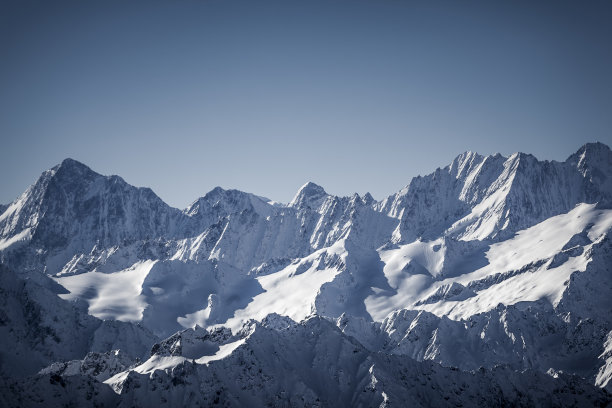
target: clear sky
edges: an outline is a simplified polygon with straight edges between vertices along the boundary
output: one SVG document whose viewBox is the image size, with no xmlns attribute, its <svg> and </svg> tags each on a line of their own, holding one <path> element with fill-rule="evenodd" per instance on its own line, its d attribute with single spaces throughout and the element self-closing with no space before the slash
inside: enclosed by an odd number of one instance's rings
<svg viewBox="0 0 612 408">
<path fill-rule="evenodd" d="M 371 192 L 377 200 L 400 189 L 414 176 L 448 164 L 456 155 L 469 149 L 483 154 L 525 151 L 544 159 L 563 160 L 586 141 L 612 142 L 612 2 L 582 1 L 436 1 L 232 0 L 162 1 L 2 1 L 0 8 L 0 204 L 12 201 L 44 171 L 68 156 L 83 162 L 102 174 L 119 174 L 131 184 L 150 187 L 168 203 L 181 208 L 216 186 L 241 189 L 287 203 L 305 181 L 314 181 L 334 195 Z"/>
</svg>

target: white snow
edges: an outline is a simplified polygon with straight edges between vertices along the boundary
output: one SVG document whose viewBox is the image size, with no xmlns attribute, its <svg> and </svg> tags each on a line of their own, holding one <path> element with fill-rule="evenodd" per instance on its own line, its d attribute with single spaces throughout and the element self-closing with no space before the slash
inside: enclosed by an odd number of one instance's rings
<svg viewBox="0 0 612 408">
<path fill-rule="evenodd" d="M 431 305 L 414 306 L 434 313 L 440 316 L 445 315 L 452 319 L 458 320 L 479 313 L 486 312 L 495 308 L 498 304 L 511 305 L 521 302 L 528 301 L 548 300 L 551 304 L 556 306 L 561 297 L 566 286 L 565 282 L 574 271 L 585 271 L 588 259 L 584 256 L 570 258 L 566 263 L 556 268 L 547 269 L 545 264 L 534 272 L 528 272 L 512 277 L 479 292 L 475 296 L 462 301 L 444 301 Z"/>
<path fill-rule="evenodd" d="M 548 219 L 526 230 L 521 231 L 511 239 L 492 245 L 486 255 L 489 262 L 487 266 L 461 279 L 461 283 L 465 282 L 474 278 L 486 275 L 492 272 L 500 272 L 519 269 L 524 266 L 535 261 L 548 258 L 559 252 L 572 236 L 583 231 L 589 223 L 598 220 L 601 213 L 595 209 L 595 204 L 581 204 L 566 214 L 562 214 Z M 608 216 L 612 215 L 612 211 L 606 211 Z"/>
<path fill-rule="evenodd" d="M 19 233 L 9 238 L 4 239 L 0 239 L 0 251 L 5 250 L 17 243 L 21 242 L 25 242 L 31 238 L 31 228 L 27 228 Z"/>
<path fill-rule="evenodd" d="M 418 240 L 409 244 L 403 245 L 396 249 L 386 250 L 379 250 L 381 260 L 385 263 L 385 274 L 390 284 L 393 288 L 397 286 L 396 282 L 401 279 L 400 272 L 405 265 L 411 261 L 416 262 L 423 267 L 434 277 L 438 276 L 441 271 L 443 264 L 445 251 L 442 238 L 434 241 L 424 242 Z"/>
<path fill-rule="evenodd" d="M 612 223 L 612 210 L 597 210 L 595 204 L 580 204 L 568 213 L 550 218 L 532 227 L 517 233 L 513 238 L 491 245 L 486 254 L 486 266 L 463 264 L 464 273 L 458 276 L 441 280 L 431 279 L 439 276 L 446 254 L 444 243 L 441 239 L 428 242 L 417 241 L 397 248 L 379 250 L 380 259 L 385 263 L 383 273 L 394 292 L 377 290 L 365 300 L 366 307 L 373 319 L 379 321 L 395 310 L 408 307 L 427 310 L 441 316 L 446 315 L 456 319 L 491 310 L 500 303 L 508 305 L 524 301 L 533 301 L 545 298 L 553 304 L 557 303 L 565 288 L 565 281 L 574 271 L 584 271 L 589 260 L 586 254 L 570 258 L 559 266 L 550 269 L 547 262 L 534 271 L 514 276 L 477 293 L 474 297 L 459 301 L 441 301 L 436 303 L 418 306 L 412 305 L 417 301 L 426 297 L 442 286 L 458 282 L 465 286 L 471 282 L 491 275 L 518 270 L 538 261 L 546 260 L 561 252 L 564 246 L 575 234 L 579 234 L 592 224 L 587 234 L 591 240 L 598 239 L 610 230 Z"/>
<path fill-rule="evenodd" d="M 234 331 L 238 329 L 249 319 L 261 320 L 269 314 L 274 313 L 287 316 L 296 321 L 300 321 L 314 312 L 314 303 L 320 288 L 324 283 L 331 282 L 339 272 L 336 268 L 327 268 L 318 270 L 316 260 L 325 253 L 345 256 L 344 241 L 341 240 L 329 248 L 315 252 L 298 263 L 290 265 L 279 272 L 257 278 L 265 292 L 254 297 L 245 309 L 237 310 L 233 317 L 228 320 L 225 325 L 229 327 Z M 312 261 L 312 266 L 304 272 L 296 274 L 299 266 Z"/>
<path fill-rule="evenodd" d="M 85 299 L 89 305 L 89 314 L 102 319 L 111 319 L 123 321 L 140 321 L 144 310 L 147 305 L 141 295 L 142 285 L 150 270 L 157 261 L 147 260 L 135 264 L 127 269 L 112 273 L 103 273 L 95 271 L 72 276 L 53 278 L 60 284 L 71 293 L 59 295 L 65 300 L 74 300 L 78 298 Z"/>
<path fill-rule="evenodd" d="M 221 345 L 216 353 L 212 355 L 204 356 L 195 360 L 196 363 L 201 364 L 207 364 L 213 361 L 220 360 L 228 356 L 237 348 L 241 345 L 245 343 L 246 339 L 247 338 L 243 338 L 234 342 Z"/>
<path fill-rule="evenodd" d="M 593 224 L 588 233 L 589 238 L 600 238 L 612 226 L 612 210 L 597 210 L 593 204 L 581 204 L 568 213 L 553 217 L 524 231 L 520 231 L 514 238 L 492 245 L 486 255 L 489 262 L 486 266 L 458 277 L 440 281 L 440 285 L 455 281 L 465 285 L 472 281 L 497 273 L 518 270 L 537 261 L 548 259 L 560 252 L 566 243 L 575 235 L 583 231 L 588 225 Z M 461 301 L 445 301 L 435 304 L 415 307 L 430 311 L 438 315 L 447 315 L 452 318 L 457 319 L 490 310 L 500 304 L 509 305 L 524 301 L 534 301 L 546 298 L 551 304 L 556 305 L 566 287 L 566 281 L 574 271 L 584 271 L 589 261 L 586 251 L 582 255 L 569 258 L 566 262 L 554 268 L 549 269 L 548 263 L 539 266 L 535 271 L 527 272 L 514 276 L 477 293 L 477 296 Z"/>
</svg>

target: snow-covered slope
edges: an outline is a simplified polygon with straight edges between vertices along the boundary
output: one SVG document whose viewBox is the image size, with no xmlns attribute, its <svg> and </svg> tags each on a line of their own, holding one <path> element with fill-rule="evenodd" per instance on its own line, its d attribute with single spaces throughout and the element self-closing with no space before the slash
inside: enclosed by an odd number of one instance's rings
<svg viewBox="0 0 612 408">
<path fill-rule="evenodd" d="M 612 277 L 612 251 L 609 237 L 612 226 L 612 150 L 600 143 L 586 144 L 564 162 L 540 161 L 528 154 L 482 156 L 469 152 L 459 155 L 451 164 L 425 176 L 413 178 L 405 188 L 381 201 L 365 196 L 336 197 L 309 181 L 286 206 L 253 194 L 217 187 L 181 211 L 167 205 L 149 189 L 131 186 L 117 176 L 103 176 L 70 158 L 45 173 L 12 204 L 0 208 L 0 261 L 4 266 L 0 288 L 4 295 L 0 329 L 4 331 L 1 360 L 4 376 L 30 375 L 59 360 L 30 381 L 63 381 L 93 392 L 106 380 L 117 391 L 99 403 L 147 405 L 145 390 L 172 405 L 180 405 L 189 393 L 231 405 L 256 404 L 382 405 L 411 400 L 416 405 L 446 404 L 491 405 L 490 393 L 511 404 L 535 404 L 558 387 L 609 387 Z M 477 376 L 483 389 L 458 399 L 443 392 L 408 391 L 395 366 L 413 370 L 431 370 L 470 384 Z M 282 354 L 279 347 L 314 356 L 321 352 L 315 336 L 335 337 L 326 347 L 334 349 L 305 369 L 284 355 L 277 364 L 265 360 L 263 351 Z M 250 362 L 262 370 L 260 378 L 241 365 L 244 350 L 260 355 Z M 168 337 L 145 363 L 139 361 L 155 337 Z M 317 384 L 307 381 L 328 372 L 337 383 Z M 531 388 L 527 379 L 549 384 L 542 395 Z M 367 395 L 359 394 L 362 384 L 386 384 Z M 359 348 L 357 363 L 338 344 Z M 220 388 L 219 395 L 192 388 L 194 384 Z M 263 377 L 274 383 L 259 393 L 254 391 Z M 469 370 L 488 369 L 483 373 L 458 372 L 441 366 Z M 510 378 L 512 392 L 506 393 L 501 377 Z M 24 406 L 39 398 L 40 394 L 26 394 Z M 228 388 L 228 380 L 237 377 L 241 388 Z M 311 334 L 300 330 L 316 323 Z"/>
<path fill-rule="evenodd" d="M 90 351 L 105 352 L 112 349 L 121 349 L 123 353 L 135 358 L 144 356 L 157 338 L 146 329 L 137 325 L 116 321 L 102 321 L 88 315 L 81 305 L 68 303 L 59 298 L 55 292 L 29 279 L 24 279 L 0 264 L 0 335 L 2 347 L 0 349 L 0 373 L 4 376 L 20 377 L 34 374 L 53 361 L 83 358 Z M 63 289 L 56 286 L 57 291 Z"/>
</svg>

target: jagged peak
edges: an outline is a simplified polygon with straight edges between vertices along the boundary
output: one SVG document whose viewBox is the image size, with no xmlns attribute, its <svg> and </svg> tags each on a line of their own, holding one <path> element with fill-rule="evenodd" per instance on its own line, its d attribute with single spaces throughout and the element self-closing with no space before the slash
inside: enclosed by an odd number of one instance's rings
<svg viewBox="0 0 612 408">
<path fill-rule="evenodd" d="M 289 204 L 290 207 L 295 207 L 304 205 L 311 206 L 316 202 L 320 201 L 324 197 L 328 196 L 327 192 L 320 186 L 314 183 L 309 181 L 300 188 L 295 196 Z"/>
<path fill-rule="evenodd" d="M 595 184 L 600 192 L 605 192 L 605 196 L 612 194 L 612 177 L 609 176 L 612 172 L 612 150 L 606 145 L 600 142 L 587 143 L 581 147 L 578 151 L 570 156 L 566 161 L 569 165 L 575 166 L 581 174 Z"/>
<path fill-rule="evenodd" d="M 451 163 L 451 167 L 461 166 L 473 160 L 479 160 L 483 158 L 484 157 L 476 152 L 470 151 L 466 151 L 462 153 L 458 155 L 457 155 Z"/>
<path fill-rule="evenodd" d="M 228 191 L 219 186 L 214 187 L 212 190 L 205 194 L 203 198 L 210 198 L 218 196 Z"/>
<path fill-rule="evenodd" d="M 507 158 L 505 162 L 507 166 L 511 168 L 515 171 L 523 171 L 534 164 L 540 162 L 534 155 L 526 153 L 520 152 L 515 152 Z"/>
<path fill-rule="evenodd" d="M 531 154 L 522 152 L 516 152 L 514 153 L 508 157 L 508 160 L 512 161 L 519 160 L 537 160 L 537 158 Z"/>
<path fill-rule="evenodd" d="M 448 172 L 457 178 L 465 177 L 469 173 L 484 160 L 483 156 L 475 152 L 471 151 L 467 151 L 458 155 L 444 170 Z M 435 172 L 439 172 L 438 168 Z"/>
<path fill-rule="evenodd" d="M 452 161 L 455 162 L 463 162 L 468 161 L 475 158 L 479 158 L 482 157 L 481 155 L 476 152 L 468 150 L 456 156 L 456 158 Z"/>
</svg>

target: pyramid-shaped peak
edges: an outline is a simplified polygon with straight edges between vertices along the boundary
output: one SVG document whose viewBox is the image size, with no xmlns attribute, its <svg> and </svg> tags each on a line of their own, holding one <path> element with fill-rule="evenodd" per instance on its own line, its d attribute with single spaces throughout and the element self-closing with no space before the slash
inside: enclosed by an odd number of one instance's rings
<svg viewBox="0 0 612 408">
<path fill-rule="evenodd" d="M 207 193 L 206 193 L 204 197 L 212 197 L 217 196 L 221 194 L 225 193 L 226 190 L 219 186 L 216 186 L 216 187 Z"/>
<path fill-rule="evenodd" d="M 297 193 L 293 199 L 289 204 L 289 206 L 294 207 L 300 207 L 304 206 L 311 207 L 315 206 L 320 200 L 328 196 L 325 190 L 321 186 L 316 184 L 312 182 L 308 182 L 299 189 Z"/>
<path fill-rule="evenodd" d="M 309 181 L 301 187 L 299 191 L 303 192 L 306 194 L 326 194 L 324 188 L 317 184 L 313 182 Z"/>
<path fill-rule="evenodd" d="M 99 176 L 99 174 L 94 171 L 89 167 L 81 162 L 71 158 L 66 158 L 58 165 L 51 169 L 52 173 L 63 178 L 63 177 L 67 177 L 71 178 L 76 177 L 86 177 Z"/>
<path fill-rule="evenodd" d="M 366 192 L 362 198 L 365 204 L 370 204 L 374 202 L 375 200 L 373 196 L 368 192 Z"/>
<path fill-rule="evenodd" d="M 327 194 L 323 187 L 315 183 L 309 181 L 300 188 L 294 199 L 301 196 L 306 197 L 311 197 L 327 195 Z"/>
<path fill-rule="evenodd" d="M 69 169 L 82 169 L 91 170 L 88 166 L 79 161 L 72 158 L 66 158 L 60 163 L 58 167 Z"/>
<path fill-rule="evenodd" d="M 62 161 L 61 165 L 66 166 L 85 166 L 84 164 L 79 161 L 69 157 L 67 158 L 66 158 Z"/>
</svg>

